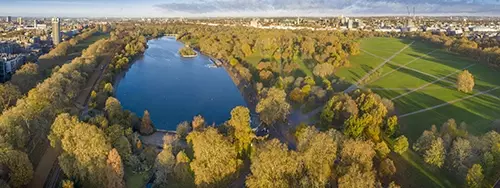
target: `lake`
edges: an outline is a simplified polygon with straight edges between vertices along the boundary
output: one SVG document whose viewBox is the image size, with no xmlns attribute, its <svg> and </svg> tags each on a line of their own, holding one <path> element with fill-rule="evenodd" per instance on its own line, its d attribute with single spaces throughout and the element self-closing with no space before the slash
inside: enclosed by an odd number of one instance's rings
<svg viewBox="0 0 500 188">
<path fill-rule="evenodd" d="M 115 89 L 116 96 L 120 101 L 124 109 L 129 110 L 142 117 L 144 110 L 148 110 L 151 116 L 152 121 L 157 129 L 174 130 L 179 123 L 183 121 L 192 121 L 193 117 L 197 115 L 202 115 L 208 124 L 214 123 L 219 124 L 224 122 L 230 118 L 230 111 L 237 106 L 246 106 L 244 99 L 224 68 L 215 68 L 210 60 L 207 56 L 201 54 L 194 58 L 181 58 L 177 51 L 184 45 L 171 37 L 163 37 L 163 38 L 151 40 L 147 43 L 149 47 L 141 58 L 136 60 L 118 83 L 118 85 Z"/>
</svg>

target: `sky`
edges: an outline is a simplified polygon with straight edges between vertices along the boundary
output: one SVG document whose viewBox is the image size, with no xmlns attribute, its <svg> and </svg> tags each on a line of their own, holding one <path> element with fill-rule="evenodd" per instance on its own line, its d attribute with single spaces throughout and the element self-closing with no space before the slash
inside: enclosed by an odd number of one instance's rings
<svg viewBox="0 0 500 188">
<path fill-rule="evenodd" d="M 0 0 L 0 16 L 27 16 L 90 17 L 213 17 L 218 16 L 245 17 L 304 16 L 337 16 L 341 15 L 352 16 L 393 15 L 406 15 L 409 7 L 411 13 L 414 6 L 416 15 L 454 15 L 477 16 L 500 16 L 500 0 Z"/>
</svg>

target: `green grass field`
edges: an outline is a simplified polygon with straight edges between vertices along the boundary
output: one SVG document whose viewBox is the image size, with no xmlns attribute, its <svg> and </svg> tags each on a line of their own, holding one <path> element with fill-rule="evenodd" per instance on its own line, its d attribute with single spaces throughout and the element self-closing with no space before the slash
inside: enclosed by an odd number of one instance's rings
<svg viewBox="0 0 500 188">
<path fill-rule="evenodd" d="M 477 135 L 491 130 L 491 123 L 500 118 L 500 79 L 498 79 L 499 71 L 468 58 L 445 50 L 430 44 L 416 41 L 398 54 L 374 74 L 360 84 L 360 87 L 369 88 L 383 97 L 390 99 L 394 102 L 400 121 L 401 132 L 409 138 L 411 143 L 415 141 L 424 130 L 428 129 L 434 124 L 439 127 L 448 119 L 453 118 L 459 122 L 465 122 L 470 133 Z M 369 38 L 361 41 L 361 54 L 350 57 L 351 66 L 336 70 L 336 76 L 352 83 L 357 83 L 361 78 L 409 44 L 411 40 L 392 38 Z M 441 171 L 429 168 L 414 152 L 410 151 L 403 155 L 391 157 L 397 165 L 401 183 L 419 182 L 417 186 L 434 187 L 454 187 L 453 183 L 445 177 Z M 455 84 L 457 74 L 465 68 L 475 76 L 474 93 L 468 94 L 457 91 Z M 422 110 L 438 106 L 431 110 L 424 111 Z M 493 90 L 485 94 L 478 93 Z"/>
<path fill-rule="evenodd" d="M 483 64 L 478 63 L 471 59 L 447 51 L 425 43 L 416 41 L 386 64 L 365 82 L 361 87 L 370 88 L 383 97 L 393 99 L 398 115 L 403 115 L 450 102 L 454 103 L 431 110 L 406 116 L 400 118 L 402 133 L 408 136 L 413 141 L 417 139 L 423 131 L 434 124 L 439 126 L 449 118 L 453 118 L 460 122 L 467 122 L 470 133 L 479 134 L 488 131 L 492 122 L 500 117 L 500 100 L 496 97 L 500 96 L 500 89 L 489 92 L 489 94 L 480 95 L 459 101 L 455 101 L 478 93 L 482 91 L 486 91 L 500 86 L 500 81 L 497 77 L 499 72 Z M 393 38 L 370 38 L 361 41 L 362 54 L 350 57 L 351 66 L 338 69 L 335 75 L 349 82 L 355 83 L 374 68 L 413 41 Z M 475 76 L 475 91 L 471 94 L 467 94 L 457 91 L 455 87 L 456 74 L 465 68 Z M 401 67 L 397 65 L 404 65 L 407 67 Z"/>
</svg>

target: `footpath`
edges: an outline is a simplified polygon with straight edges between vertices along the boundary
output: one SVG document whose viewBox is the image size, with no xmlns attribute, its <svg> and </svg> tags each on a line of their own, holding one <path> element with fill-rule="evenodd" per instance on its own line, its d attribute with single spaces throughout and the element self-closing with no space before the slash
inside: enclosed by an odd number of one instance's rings
<svg viewBox="0 0 500 188">
<path fill-rule="evenodd" d="M 61 169 L 57 163 L 57 157 L 61 154 L 62 150 L 61 148 L 53 148 L 47 144 L 47 148 L 39 163 L 34 172 L 32 181 L 28 184 L 27 188 L 51 188 L 58 187 L 57 182 L 61 173 Z M 80 90 L 80 92 L 75 100 L 75 105 L 79 106 L 80 110 L 85 110 L 92 91 L 102 77 L 102 76 L 112 58 L 108 55 L 103 58 L 98 66 L 94 70 L 94 72 L 89 79 L 84 89 Z"/>
</svg>

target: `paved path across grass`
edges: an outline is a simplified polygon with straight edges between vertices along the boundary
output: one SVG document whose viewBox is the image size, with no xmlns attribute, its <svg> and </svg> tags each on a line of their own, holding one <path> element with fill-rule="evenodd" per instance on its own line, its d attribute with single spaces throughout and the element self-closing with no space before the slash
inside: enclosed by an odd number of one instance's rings
<svg viewBox="0 0 500 188">
<path fill-rule="evenodd" d="M 397 52 L 383 62 L 366 74 L 361 78 L 354 84 L 352 85 L 344 91 L 344 93 L 348 93 L 354 91 L 362 81 L 369 77 L 369 76 L 382 67 L 389 62 L 395 57 L 414 43 L 414 41 L 411 42 L 411 43 L 407 45 Z M 364 51 L 363 49 L 362 51 Z"/>
<path fill-rule="evenodd" d="M 440 78 L 431 74 L 427 73 L 424 72 L 413 68 L 408 67 L 404 65 L 401 65 L 397 63 L 390 60 L 387 62 L 391 64 L 391 65 L 398 66 L 398 69 L 404 68 L 405 69 L 419 73 L 433 78 L 436 79 L 440 79 Z M 376 55 L 365 50 L 361 50 L 368 54 L 373 56 L 384 60 L 388 60 L 383 57 Z M 446 82 L 452 84 L 456 84 L 452 82 L 447 80 L 442 80 L 440 81 Z"/>
<path fill-rule="evenodd" d="M 416 91 L 420 90 L 428 86 L 438 82 L 441 81 L 445 81 L 443 80 L 455 74 L 464 69 L 466 69 L 475 65 L 477 64 L 472 64 L 465 67 L 464 68 L 451 73 L 441 78 L 439 78 L 435 80 L 432 82 L 430 82 L 419 87 L 402 94 L 391 99 L 391 100 L 395 100 L 412 93 Z"/>
<path fill-rule="evenodd" d="M 402 68 L 419 73 L 433 78 L 437 80 L 432 82 L 413 90 L 396 97 L 390 100 L 394 100 L 406 95 L 412 93 L 421 89 L 427 86 L 437 82 L 439 81 L 448 83 L 453 85 L 457 84 L 455 83 L 445 79 L 459 72 L 475 65 L 477 64 L 471 64 L 462 69 L 456 71 L 449 74 L 444 77 L 440 78 L 431 74 L 426 73 L 422 71 L 412 68 L 408 67 L 404 65 L 398 65 L 400 64 L 394 62 L 389 59 L 386 59 L 383 57 L 378 56 L 365 50 L 361 50 L 364 52 L 375 57 L 388 61 L 386 62 L 399 67 L 397 70 L 401 68 Z M 487 95 L 496 99 L 500 99 L 500 98 L 494 95 L 488 93 L 484 94 Z M 472 91 L 481 93 L 482 91 L 475 89 Z"/>
<path fill-rule="evenodd" d="M 436 49 L 432 51 L 420 56 L 405 64 L 403 65 L 406 66 L 423 58 L 425 57 L 423 56 L 429 55 L 433 53 L 439 49 Z M 372 81 L 369 81 L 371 82 L 365 84 L 365 85 L 371 83 L 372 83 L 380 79 L 385 77 L 394 72 L 399 70 L 404 67 L 397 67 L 399 68 L 390 71 L 377 78 Z"/>
<path fill-rule="evenodd" d="M 378 90 L 379 91 L 405 91 L 417 89 L 419 88 L 392 88 L 374 87 L 365 87 L 367 88 L 374 91 Z M 419 89 L 421 90 L 437 90 L 447 88 L 457 88 L 455 87 L 450 86 L 448 87 L 444 86 L 440 86 L 438 87 L 429 87 Z"/>
<path fill-rule="evenodd" d="M 485 91 L 479 92 L 473 95 L 468 96 L 450 101 L 447 102 L 442 104 L 427 108 L 423 109 L 413 112 L 402 115 L 401 115 L 397 118 L 402 118 L 408 116 L 424 112 L 431 110 L 448 105 L 458 102 L 468 99 L 473 98 L 480 95 L 489 94 L 487 93 L 495 90 L 500 89 L 500 86 L 493 88 Z"/>
</svg>

